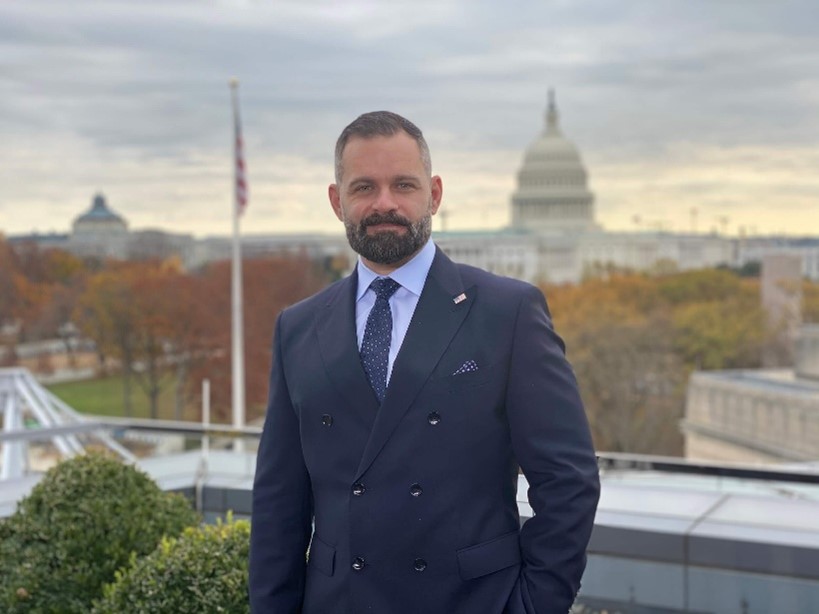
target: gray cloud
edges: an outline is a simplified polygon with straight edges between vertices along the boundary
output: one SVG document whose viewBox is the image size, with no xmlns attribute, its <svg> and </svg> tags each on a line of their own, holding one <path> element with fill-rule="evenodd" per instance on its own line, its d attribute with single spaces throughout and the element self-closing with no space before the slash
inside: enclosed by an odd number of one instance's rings
<svg viewBox="0 0 819 614">
<path fill-rule="evenodd" d="M 160 194 L 179 194 L 177 205 L 186 207 L 185 193 L 202 203 L 205 194 L 172 183 L 197 181 L 197 163 L 229 158 L 230 116 L 227 77 L 239 75 L 251 181 L 271 181 L 252 190 L 271 194 L 287 177 L 269 175 L 260 165 L 283 155 L 318 168 L 330 164 L 330 145 L 341 128 L 359 112 L 390 107 L 421 124 L 442 161 L 476 150 L 504 170 L 516 166 L 523 149 L 541 129 L 547 86 L 556 85 L 564 130 L 589 159 L 635 164 L 664 157 L 675 143 L 705 147 L 804 147 L 815 143 L 819 120 L 815 111 L 819 98 L 819 23 L 809 2 L 715 2 L 678 0 L 613 3 L 605 0 L 497 3 L 489 0 L 429 2 L 231 1 L 74 1 L 14 0 L 0 4 L 0 151 L 5 159 L 18 157 L 13 170 L 0 169 L 0 230 L 23 231 L 36 226 L 46 208 L 84 207 L 89 194 L 109 182 L 126 193 L 134 188 L 133 165 L 150 165 L 156 172 L 139 180 L 156 182 L 151 202 L 131 203 L 147 216 L 169 207 Z M 39 157 L 17 153 L 28 144 L 38 146 Z M 24 203 L 40 211 L 37 217 L 19 214 Z M 459 173 L 477 172 L 472 162 L 455 167 Z M 201 182 L 207 186 L 213 169 L 203 165 Z M 508 194 L 496 193 L 499 206 L 506 206 Z M 292 200 L 306 192 L 293 186 Z"/>
</svg>

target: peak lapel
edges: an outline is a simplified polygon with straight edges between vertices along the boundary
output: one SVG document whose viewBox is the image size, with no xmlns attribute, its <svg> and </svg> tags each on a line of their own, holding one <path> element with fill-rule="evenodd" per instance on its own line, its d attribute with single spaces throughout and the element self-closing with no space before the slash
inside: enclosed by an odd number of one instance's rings
<svg viewBox="0 0 819 614">
<path fill-rule="evenodd" d="M 474 301 L 475 288 L 464 290 L 458 270 L 448 257 L 438 250 L 404 340 L 394 365 L 384 401 L 378 411 L 372 431 L 357 472 L 357 477 L 361 476 L 372 463 L 389 438 L 427 380 L 467 315 Z"/>
<path fill-rule="evenodd" d="M 316 314 L 316 327 L 321 355 L 329 378 L 346 401 L 356 416 L 371 428 L 378 406 L 377 400 L 366 378 L 359 356 L 355 325 L 355 298 L 357 286 L 357 274 L 353 273 L 339 284 L 339 289 Z"/>
</svg>

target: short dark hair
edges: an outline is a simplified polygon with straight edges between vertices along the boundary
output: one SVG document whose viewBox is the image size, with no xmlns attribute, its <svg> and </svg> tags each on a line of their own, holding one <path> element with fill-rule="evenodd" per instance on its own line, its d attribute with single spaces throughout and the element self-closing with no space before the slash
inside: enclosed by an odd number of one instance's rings
<svg viewBox="0 0 819 614">
<path fill-rule="evenodd" d="M 415 140 L 419 148 L 421 159 L 427 174 L 431 175 L 431 159 L 428 145 L 420 129 L 410 121 L 395 113 L 387 111 L 375 111 L 360 115 L 342 131 L 336 143 L 335 152 L 335 177 L 336 183 L 340 183 L 343 172 L 342 158 L 343 152 L 349 140 L 354 137 L 367 139 L 379 136 L 392 136 L 402 130 Z"/>
</svg>

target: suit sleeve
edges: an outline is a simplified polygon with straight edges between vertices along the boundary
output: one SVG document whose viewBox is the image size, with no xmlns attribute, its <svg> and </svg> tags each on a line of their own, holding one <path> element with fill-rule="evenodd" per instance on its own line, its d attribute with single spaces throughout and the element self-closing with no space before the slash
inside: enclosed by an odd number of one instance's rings
<svg viewBox="0 0 819 614">
<path fill-rule="evenodd" d="M 520 595 L 527 611 L 533 614 L 565 614 L 570 608 L 578 591 L 586 560 L 585 552 L 590 537 L 599 495 L 598 469 L 588 424 L 573 371 L 565 357 L 563 342 L 554 331 L 544 297 L 538 289 L 528 286 L 520 303 L 515 329 L 507 396 L 507 411 L 515 455 L 529 483 L 528 499 L 535 515 L 522 526 L 520 539 L 523 563 L 519 580 Z"/>
<path fill-rule="evenodd" d="M 297 613 L 302 610 L 306 568 L 306 554 L 311 532 L 313 508 L 310 478 L 303 459 L 298 419 L 291 402 L 283 367 L 282 333 L 282 316 L 280 315 L 276 327 L 268 407 L 258 452 L 255 478 L 253 488 L 249 572 L 249 587 L 251 611 L 259 614 L 277 612 Z"/>
</svg>

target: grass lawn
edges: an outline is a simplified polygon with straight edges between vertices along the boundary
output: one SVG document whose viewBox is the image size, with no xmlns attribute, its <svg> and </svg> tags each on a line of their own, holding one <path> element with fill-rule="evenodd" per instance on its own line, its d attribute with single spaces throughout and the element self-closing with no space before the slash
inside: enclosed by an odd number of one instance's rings
<svg viewBox="0 0 819 614">
<path fill-rule="evenodd" d="M 114 375 L 109 377 L 56 384 L 48 386 L 49 390 L 59 398 L 77 411 L 90 414 L 121 417 L 125 416 L 122 376 Z M 132 379 L 131 390 L 133 417 L 148 418 L 150 413 L 148 397 L 138 383 Z M 172 419 L 174 410 L 174 392 L 173 383 L 169 377 L 159 395 L 159 418 Z"/>
</svg>

